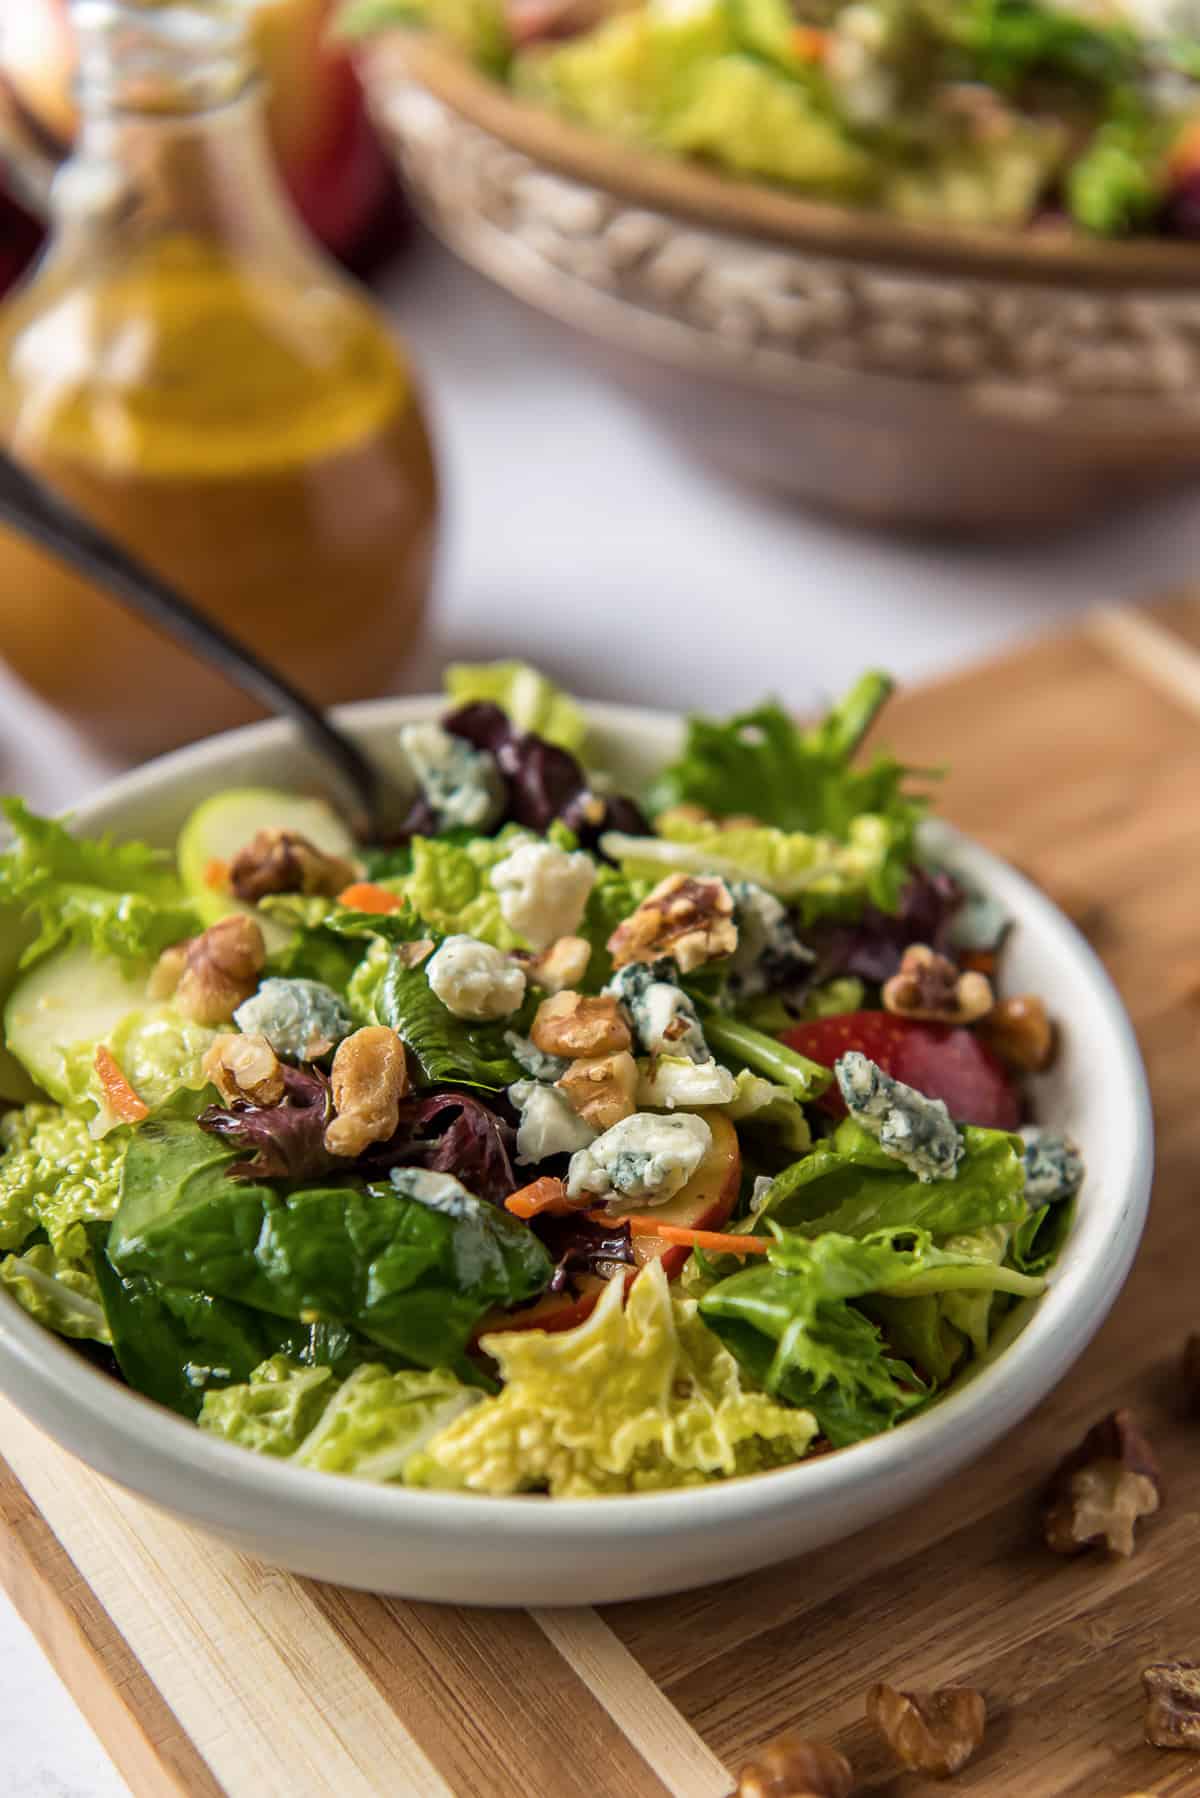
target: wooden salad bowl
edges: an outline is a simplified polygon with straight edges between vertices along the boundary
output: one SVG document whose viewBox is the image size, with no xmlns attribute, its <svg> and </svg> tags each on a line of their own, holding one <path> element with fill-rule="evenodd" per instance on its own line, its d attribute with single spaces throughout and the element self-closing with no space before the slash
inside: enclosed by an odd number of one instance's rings
<svg viewBox="0 0 1200 1798">
<path fill-rule="evenodd" d="M 590 351 L 684 443 L 741 479 L 878 523 L 976 532 L 1062 523 L 1187 478 L 1200 469 L 1200 246 L 1152 239 L 1105 243 L 1060 230 L 1019 233 L 913 224 L 877 213 L 813 201 L 614 141 L 519 100 L 430 37 L 397 31 L 370 45 L 363 64 L 374 113 L 427 220 L 450 247 L 498 284 L 578 330 Z"/>
</svg>

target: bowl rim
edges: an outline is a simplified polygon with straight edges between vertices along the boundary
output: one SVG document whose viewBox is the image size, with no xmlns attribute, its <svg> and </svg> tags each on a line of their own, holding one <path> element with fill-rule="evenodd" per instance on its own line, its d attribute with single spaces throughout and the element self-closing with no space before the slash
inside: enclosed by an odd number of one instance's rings
<svg viewBox="0 0 1200 1798">
<path fill-rule="evenodd" d="M 885 263 L 927 273 L 1009 276 L 1048 285 L 1105 288 L 1195 288 L 1200 270 L 1200 246 L 1147 237 L 1109 242 L 1076 234 L 1009 233 L 992 228 L 903 221 L 879 212 L 805 198 L 764 181 L 727 175 L 695 162 L 628 145 L 519 98 L 473 66 L 460 51 L 416 29 L 396 27 L 367 42 L 359 54 L 375 110 L 386 122 L 390 97 L 398 81 L 415 82 L 461 118 L 543 166 L 632 202 L 650 205 L 707 226 L 854 262 Z"/>
<path fill-rule="evenodd" d="M 716 1531 L 733 1522 L 774 1517 L 811 1498 L 815 1506 L 852 1499 L 925 1451 L 949 1471 L 974 1457 L 1016 1423 L 1057 1384 L 1099 1327 L 1124 1283 L 1138 1246 L 1148 1208 L 1153 1162 L 1153 1125 L 1147 1080 L 1131 1023 L 1110 977 L 1081 933 L 1026 876 L 952 827 L 938 820 L 932 828 L 1007 907 L 1049 937 L 1091 985 L 1103 1013 L 1108 1077 L 1128 1098 L 1113 1184 L 1124 1196 L 1108 1236 L 1098 1238 L 1070 1280 L 1053 1280 L 1017 1337 L 929 1411 L 894 1430 L 824 1457 L 705 1485 L 645 1493 L 548 1500 L 535 1493 L 506 1497 L 370 1483 L 275 1461 L 211 1435 L 113 1379 L 28 1315 L 7 1292 L 0 1291 L 0 1390 L 37 1424 L 41 1407 L 72 1418 L 76 1440 L 93 1440 L 102 1428 L 119 1462 L 195 1483 L 189 1491 L 219 1500 L 249 1494 L 275 1505 L 280 1537 L 315 1524 L 373 1530 L 404 1527 L 466 1536 L 483 1521 L 498 1541 L 534 1543 L 550 1531 L 579 1543 L 655 1537 L 667 1530 Z M 270 720 L 203 740 L 109 781 L 69 813 L 86 828 L 91 814 L 168 792 L 179 780 L 295 741 L 286 721 Z M 443 711 L 443 694 L 366 701 L 333 709 L 343 728 L 372 730 Z M 585 713 L 600 729 L 661 743 L 680 728 L 680 715 L 641 707 L 584 702 Z"/>
</svg>

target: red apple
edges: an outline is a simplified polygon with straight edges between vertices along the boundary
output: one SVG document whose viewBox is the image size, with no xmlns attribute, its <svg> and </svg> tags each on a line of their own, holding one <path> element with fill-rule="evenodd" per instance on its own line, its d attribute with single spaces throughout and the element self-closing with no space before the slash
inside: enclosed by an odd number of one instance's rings
<svg viewBox="0 0 1200 1798">
<path fill-rule="evenodd" d="M 737 1201 L 741 1175 L 740 1150 L 735 1128 L 722 1113 L 706 1110 L 698 1113 L 708 1121 L 712 1135 L 711 1146 L 691 1180 L 667 1203 L 654 1209 L 652 1215 L 663 1222 L 693 1229 L 719 1229 L 730 1217 Z M 572 1328 L 590 1314 L 607 1282 L 592 1274 L 577 1277 L 574 1293 L 546 1294 L 533 1305 L 514 1313 L 492 1312 L 478 1327 L 476 1338 L 490 1331 L 539 1330 L 554 1332 Z M 686 1245 L 671 1243 L 652 1235 L 633 1235 L 632 1247 L 638 1269 L 654 1259 L 660 1259 L 669 1279 L 678 1276 L 692 1250 Z M 626 1285 L 635 1277 L 636 1269 L 624 1271 Z"/>
<path fill-rule="evenodd" d="M 337 0 L 259 0 L 252 14 L 256 46 L 270 89 L 269 123 L 282 172 L 298 210 L 314 234 L 339 257 L 355 259 L 386 216 L 399 215 L 390 165 L 370 126 L 358 81 L 344 46 L 330 39 L 328 28 Z M 0 81 L 6 93 L 15 135 L 32 159 L 50 165 L 67 153 L 77 125 L 73 93 L 76 54 L 65 0 L 21 0 L 10 6 L 0 38 Z"/>
</svg>

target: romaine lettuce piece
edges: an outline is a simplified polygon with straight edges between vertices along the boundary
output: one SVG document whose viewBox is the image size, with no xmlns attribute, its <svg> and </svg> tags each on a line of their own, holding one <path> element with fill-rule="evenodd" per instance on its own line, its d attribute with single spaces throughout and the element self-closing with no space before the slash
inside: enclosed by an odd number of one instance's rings
<svg viewBox="0 0 1200 1798">
<path fill-rule="evenodd" d="M 704 1027 L 710 1045 L 728 1061 L 743 1065 L 788 1090 L 797 1100 L 806 1101 L 819 1097 L 829 1086 L 832 1078 L 830 1070 L 772 1037 L 722 1013 L 711 1011 L 705 1015 Z"/>
<path fill-rule="evenodd" d="M 282 1355 L 274 1355 L 253 1369 L 245 1382 L 206 1392 L 197 1419 L 200 1428 L 256 1452 L 279 1458 L 292 1456 L 319 1420 L 339 1389 L 330 1366 L 303 1366 Z"/>
<path fill-rule="evenodd" d="M 756 1208 L 756 1220 L 781 1225 L 800 1236 L 814 1238 L 831 1231 L 847 1237 L 861 1237 L 885 1228 L 918 1227 L 938 1237 L 968 1234 L 995 1224 L 1013 1225 L 1025 1217 L 1024 1174 L 1021 1140 L 1005 1133 L 972 1126 L 962 1126 L 963 1153 L 954 1180 L 921 1181 L 886 1151 L 858 1123 L 846 1118 L 832 1137 L 818 1144 L 811 1153 L 777 1175 Z"/>
<path fill-rule="evenodd" d="M 751 880 L 797 908 L 806 920 L 858 910 L 869 900 L 883 909 L 895 910 L 911 863 L 911 828 L 910 821 L 863 813 L 849 821 L 844 840 L 825 834 L 739 826 L 727 829 L 668 815 L 660 820 L 660 835 L 641 839 L 607 831 L 600 840 L 603 852 L 618 861 L 630 879 L 658 880 L 671 871 L 716 875 L 728 881 Z"/>
<path fill-rule="evenodd" d="M 56 1254 L 72 1262 L 86 1258 L 88 1246 L 83 1226 L 91 1220 L 109 1220 L 115 1213 L 128 1130 L 96 1141 L 83 1114 L 36 1102 L 0 1117 L 0 1248 L 18 1249 L 35 1230 L 42 1228 Z"/>
<path fill-rule="evenodd" d="M 292 1457 L 298 1465 L 379 1482 L 403 1481 L 408 1462 L 442 1431 L 483 1399 L 480 1391 L 465 1386 L 448 1371 L 389 1370 L 383 1366 L 367 1364 L 357 1369 L 335 1394 L 306 1439 L 299 1444 Z"/>
<path fill-rule="evenodd" d="M 421 920 L 439 934 L 467 934 L 505 951 L 523 945 L 524 939 L 504 920 L 499 898 L 488 878 L 489 869 L 504 859 L 520 841 L 535 840 L 526 832 L 509 828 L 494 838 L 476 838 L 464 845 L 440 839 L 416 837 L 412 843 L 412 872 L 397 885 Z"/>
<path fill-rule="evenodd" d="M 443 1082 L 494 1090 L 505 1088 L 521 1078 L 521 1070 L 505 1041 L 506 1033 L 522 1021 L 522 1014 L 489 1022 L 473 1022 L 454 1016 L 431 988 L 424 967 L 406 968 L 393 957 L 383 970 L 373 997 L 375 1020 L 395 1030 L 419 1063 L 422 1080 L 429 1085 Z"/>
<path fill-rule="evenodd" d="M 482 1345 L 499 1361 L 504 1389 L 457 1419 L 407 1465 L 407 1482 L 499 1494 L 533 1489 L 573 1497 L 691 1485 L 802 1459 L 816 1430 L 813 1417 L 744 1386 L 735 1360 L 701 1322 L 694 1302 L 673 1297 L 659 1261 L 642 1270 L 625 1299 L 622 1280 L 611 1280 L 588 1320 L 564 1332 L 518 1331 L 485 1336 Z"/>
<path fill-rule="evenodd" d="M 957 1291 L 1039 1296 L 1045 1283 L 976 1256 L 956 1254 L 937 1248 L 928 1231 L 910 1228 L 879 1230 L 860 1239 L 830 1231 L 812 1239 L 777 1229 L 766 1263 L 731 1274 L 710 1289 L 700 1301 L 700 1314 L 754 1378 L 786 1401 L 811 1408 L 827 1438 L 838 1447 L 888 1428 L 927 1395 L 913 1367 L 891 1356 L 878 1329 L 852 1301 L 874 1294 L 900 1299 Z"/>
<path fill-rule="evenodd" d="M 995 1294 L 986 1291 L 976 1292 L 948 1292 L 940 1297 L 939 1305 L 944 1321 L 962 1333 L 977 1356 L 982 1356 L 988 1347 Z M 970 1233 L 948 1235 L 940 1245 L 948 1252 L 972 1255 L 998 1265 L 1004 1262 L 1013 1230 L 1011 1223 L 996 1223 Z"/>
<path fill-rule="evenodd" d="M 588 728 L 580 706 L 536 669 L 520 661 L 510 660 L 481 664 L 452 663 L 445 669 L 444 684 L 449 698 L 456 708 L 479 700 L 498 704 L 518 730 L 534 733 L 576 755 L 582 750 Z"/>
<path fill-rule="evenodd" d="M 110 1335 L 96 1280 L 87 1263 L 61 1259 L 47 1242 L 28 1245 L 18 1254 L 9 1254 L 0 1261 L 0 1284 L 41 1325 L 67 1338 L 109 1343 Z"/>
<path fill-rule="evenodd" d="M 475 1322 L 495 1305 L 507 1306 L 537 1295 L 551 1278 L 551 1260 L 533 1232 L 502 1209 L 462 1192 L 456 1207 L 439 1206 L 385 1182 L 365 1187 L 348 1179 L 281 1192 L 263 1184 L 226 1177 L 238 1155 L 187 1121 L 151 1120 L 135 1131 L 126 1157 L 119 1204 L 108 1245 L 109 1257 L 121 1275 L 144 1274 L 161 1285 L 183 1287 L 296 1320 L 319 1318 L 346 1324 L 422 1367 L 453 1367 L 461 1360 Z"/>
</svg>

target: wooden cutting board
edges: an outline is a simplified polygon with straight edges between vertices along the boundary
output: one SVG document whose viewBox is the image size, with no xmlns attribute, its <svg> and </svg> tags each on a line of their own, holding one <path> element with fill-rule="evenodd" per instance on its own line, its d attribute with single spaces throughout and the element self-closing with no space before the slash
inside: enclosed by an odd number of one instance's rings
<svg viewBox="0 0 1200 1798">
<path fill-rule="evenodd" d="M 591 1610 L 479 1612 L 383 1599 L 298 1580 L 212 1544 L 101 1481 L 2 1407 L 0 1576 L 139 1798 L 438 1798 L 721 1797 L 755 1749 L 784 1727 L 832 1738 L 852 1757 L 864 1795 L 911 1798 L 943 1789 L 998 1798 L 1183 1798 L 1200 1793 L 1200 1759 L 1144 1745 L 1139 1670 L 1157 1657 L 1200 1654 L 1200 1423 L 1182 1417 L 1173 1375 L 1183 1339 L 1200 1321 L 1200 605 L 1183 599 L 1149 613 L 1097 613 L 1082 630 L 901 698 L 889 722 L 889 740 L 917 763 L 954 762 L 941 809 L 962 826 L 1033 873 L 1086 929 L 1125 993 L 1149 1065 L 1160 1138 L 1152 1222 L 1131 1281 L 1089 1353 L 1032 1419 L 934 1499 L 821 1554 L 677 1598 Z M 1092 1421 L 1118 1404 L 1133 1405 L 1162 1457 L 1168 1499 L 1131 1562 L 1056 1559 L 1039 1546 L 1033 1497 L 1046 1472 Z M 984 1752 L 948 1789 L 894 1771 L 862 1722 L 863 1692 L 879 1677 L 911 1687 L 966 1681 L 987 1693 L 991 1719 Z"/>
</svg>

